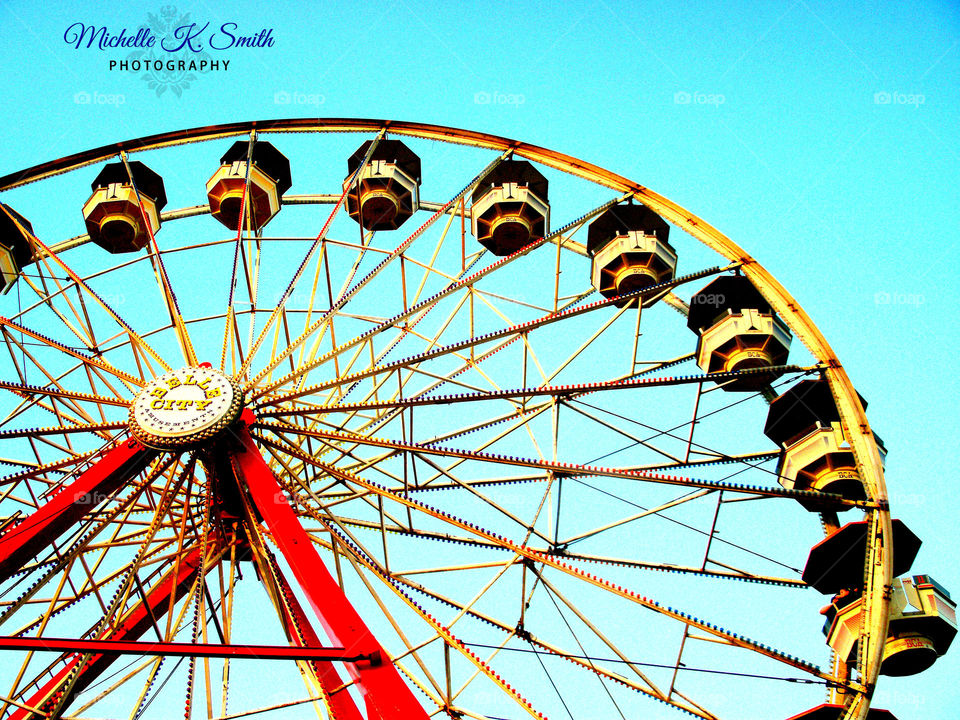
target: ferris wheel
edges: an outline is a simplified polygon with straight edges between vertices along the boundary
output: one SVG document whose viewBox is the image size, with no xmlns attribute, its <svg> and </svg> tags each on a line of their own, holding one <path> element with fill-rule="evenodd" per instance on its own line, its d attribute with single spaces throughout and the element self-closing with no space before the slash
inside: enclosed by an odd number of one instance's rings
<svg viewBox="0 0 960 720">
<path fill-rule="evenodd" d="M 919 673 L 947 651 L 957 628 L 950 594 L 929 575 L 909 575 L 921 540 L 890 513 L 883 472 L 884 449 L 840 360 L 799 304 L 754 258 L 706 222 L 657 193 L 595 165 L 543 148 L 478 132 L 392 120 L 294 119 L 237 123 L 165 133 L 97 148 L 0 177 L 0 332 L 3 336 L 0 513 L 0 710 L 4 718 L 305 717 L 346 719 L 663 717 L 879 720 L 893 716 L 869 706 L 880 677 Z"/>
</svg>

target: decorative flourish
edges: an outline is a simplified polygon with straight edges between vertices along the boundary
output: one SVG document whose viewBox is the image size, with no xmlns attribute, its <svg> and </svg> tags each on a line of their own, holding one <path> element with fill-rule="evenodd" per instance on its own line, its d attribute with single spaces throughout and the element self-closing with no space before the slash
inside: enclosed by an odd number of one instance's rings
<svg viewBox="0 0 960 720">
<path fill-rule="evenodd" d="M 178 99 L 198 78 L 199 73 L 209 72 L 209 70 L 190 71 L 176 61 L 176 55 L 162 51 L 163 40 L 168 39 L 172 44 L 174 31 L 191 23 L 189 12 L 181 15 L 173 4 L 160 7 L 158 14 L 147 13 L 147 25 L 161 42 L 157 42 L 155 47 L 136 51 L 127 56 L 127 61 L 142 60 L 147 68 L 141 77 L 159 98 L 169 89 Z M 207 52 L 200 52 L 193 59 L 197 61 L 209 61 L 203 66 L 209 68 L 213 59 Z"/>
</svg>

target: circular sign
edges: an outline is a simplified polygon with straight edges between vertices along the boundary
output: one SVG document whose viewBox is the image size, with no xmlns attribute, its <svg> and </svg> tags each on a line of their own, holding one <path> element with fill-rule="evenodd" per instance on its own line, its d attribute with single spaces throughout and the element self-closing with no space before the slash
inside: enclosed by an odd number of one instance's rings
<svg viewBox="0 0 960 720">
<path fill-rule="evenodd" d="M 155 378 L 136 394 L 130 410 L 130 425 L 133 435 L 145 445 L 162 449 L 185 446 L 214 437 L 238 417 L 241 409 L 241 395 L 229 378 L 207 366 L 181 368 Z"/>
</svg>

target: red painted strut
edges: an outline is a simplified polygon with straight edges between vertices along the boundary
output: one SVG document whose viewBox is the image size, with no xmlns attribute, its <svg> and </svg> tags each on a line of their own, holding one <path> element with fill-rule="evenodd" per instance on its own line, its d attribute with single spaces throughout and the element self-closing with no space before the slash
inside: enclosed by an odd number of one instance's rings
<svg viewBox="0 0 960 720">
<path fill-rule="evenodd" d="M 173 642 L 157 642 L 110 640 L 80 640 L 67 638 L 29 637 L 0 637 L 0 649 L 89 653 L 100 653 L 106 655 L 141 655 L 182 657 L 251 658 L 270 660 L 304 660 L 345 661 L 357 662 L 371 659 L 366 656 L 348 653 L 342 648 L 333 647 L 305 646 L 294 647 L 259 645 L 234 645 Z"/>
<path fill-rule="evenodd" d="M 16 573 L 29 559 L 48 548 L 52 542 L 82 519 L 84 515 L 112 495 L 127 481 L 142 471 L 157 453 L 131 439 L 105 453 L 95 464 L 66 486 L 27 518 L 0 537 L 0 583 Z"/>
<path fill-rule="evenodd" d="M 101 637 L 100 640 L 127 642 L 138 639 L 151 625 L 154 619 L 163 616 L 169 607 L 171 593 L 179 600 L 190 587 L 203 560 L 201 548 L 197 545 L 190 549 L 181 559 L 179 565 L 172 569 L 148 592 L 146 602 L 141 601 L 135 605 L 120 618 L 115 630 Z M 77 655 L 70 662 L 27 701 L 27 705 L 49 712 L 55 705 L 60 696 L 61 689 L 71 673 L 80 665 L 83 655 Z M 71 692 L 73 696 L 88 686 L 109 667 L 118 655 L 95 652 L 79 670 L 80 675 Z M 7 720 L 24 720 L 38 716 L 34 713 L 19 707 Z M 218 548 L 218 553 L 222 554 L 223 550 Z"/>
<path fill-rule="evenodd" d="M 285 626 L 291 642 L 302 646 L 301 634 L 308 645 L 320 645 L 320 641 L 307 616 L 307 615 L 279 567 L 274 564 L 273 572 L 278 581 L 280 592 L 284 594 L 289 613 L 284 612 L 281 619 Z M 364 720 L 349 692 L 335 692 L 336 688 L 340 687 L 344 684 L 333 663 L 313 661 L 310 665 L 317 679 L 328 694 L 328 701 L 334 713 L 336 720 Z"/>
<path fill-rule="evenodd" d="M 331 641 L 353 652 L 369 656 L 388 657 L 328 571 L 299 521 L 272 472 L 266 464 L 245 425 L 239 423 L 236 432 L 244 450 L 235 453 L 234 462 L 253 502 L 271 533 L 274 541 L 289 565 Z M 357 682 L 364 696 L 368 718 L 372 720 L 427 720 L 428 716 L 392 663 L 387 661 L 378 663 L 346 663 L 347 670 Z"/>
</svg>

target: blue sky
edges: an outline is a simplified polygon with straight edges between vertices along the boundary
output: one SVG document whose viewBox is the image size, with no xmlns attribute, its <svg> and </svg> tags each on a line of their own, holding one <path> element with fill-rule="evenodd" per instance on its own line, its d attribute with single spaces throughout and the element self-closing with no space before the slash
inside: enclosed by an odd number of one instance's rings
<svg viewBox="0 0 960 720">
<path fill-rule="evenodd" d="M 124 53 L 71 47 L 63 34 L 72 21 L 135 28 L 161 4 L 58 4 L 56 12 L 29 2 L 0 2 L 0 69 L 5 81 L 0 174 L 101 144 L 167 130 L 236 120 L 299 116 L 396 118 L 482 130 L 554 148 L 626 175 L 693 210 L 751 252 L 790 290 L 826 335 L 869 406 L 870 421 L 888 444 L 887 475 L 893 509 L 925 542 L 913 570 L 928 573 L 960 595 L 960 575 L 951 549 L 960 545 L 955 494 L 958 375 L 953 367 L 960 336 L 948 310 L 960 301 L 956 272 L 960 264 L 956 215 L 960 161 L 960 8 L 952 2 L 729 2 L 694 8 L 683 2 L 485 3 L 389 3 L 178 3 L 177 10 L 214 26 L 230 21 L 251 34 L 270 27 L 275 46 L 230 50 L 228 72 L 202 74 L 178 97 L 172 89 L 158 96 L 137 74 L 107 70 L 107 61 Z M 960 698 L 951 681 L 960 671 L 959 649 L 922 676 L 896 681 L 883 704 L 904 720 L 918 714 L 941 718 Z"/>
</svg>

